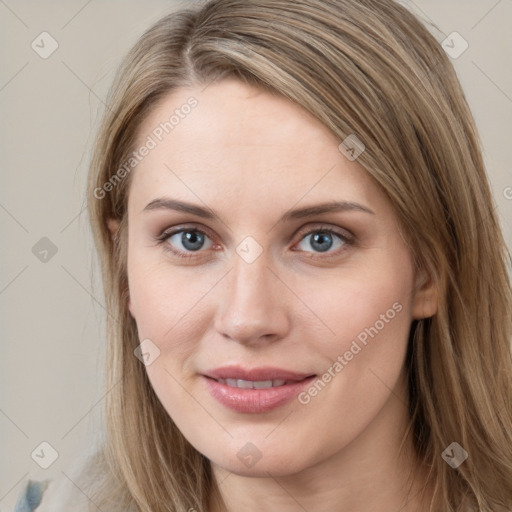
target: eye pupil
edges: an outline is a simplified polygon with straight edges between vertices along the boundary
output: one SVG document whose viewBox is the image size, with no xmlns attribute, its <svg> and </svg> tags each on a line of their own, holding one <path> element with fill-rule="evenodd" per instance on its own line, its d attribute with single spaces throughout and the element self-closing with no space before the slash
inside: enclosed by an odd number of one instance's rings
<svg viewBox="0 0 512 512">
<path fill-rule="evenodd" d="M 332 235 L 325 233 L 319 233 L 312 235 L 312 240 L 311 245 L 320 252 L 324 252 L 330 249 L 333 244 Z"/>
<path fill-rule="evenodd" d="M 204 238 L 202 234 L 197 232 L 191 231 L 183 231 L 182 234 L 181 241 L 184 247 L 188 250 L 194 251 L 200 249 L 204 242 Z"/>
</svg>

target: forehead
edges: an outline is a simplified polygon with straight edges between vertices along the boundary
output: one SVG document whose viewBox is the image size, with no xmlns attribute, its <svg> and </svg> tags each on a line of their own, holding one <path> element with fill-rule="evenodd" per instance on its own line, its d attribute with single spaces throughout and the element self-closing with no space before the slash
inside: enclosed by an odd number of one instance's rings
<svg viewBox="0 0 512 512">
<path fill-rule="evenodd" d="M 278 196 L 282 201 L 294 203 L 307 192 L 311 195 L 322 194 L 322 199 L 339 199 L 336 194 L 355 195 L 362 200 L 369 199 L 373 186 L 369 176 L 359 164 L 350 161 L 337 149 L 340 142 L 326 127 L 303 108 L 287 99 L 234 80 L 226 80 L 206 86 L 179 89 L 169 94 L 155 106 L 139 128 L 137 148 L 151 140 L 154 146 L 135 168 L 129 200 L 146 201 L 169 192 L 181 195 L 200 194 L 205 203 L 220 195 L 238 201 L 257 201 L 264 196 Z"/>
<path fill-rule="evenodd" d="M 148 133 L 162 122 L 169 120 L 170 116 L 186 104 L 192 96 L 198 103 L 186 114 L 173 121 L 178 124 L 171 130 L 174 138 L 192 133 L 204 144 L 210 143 L 212 147 L 227 144 L 246 145 L 265 145 L 278 146 L 283 143 L 289 144 L 291 135 L 297 140 L 297 145 L 311 135 L 316 134 L 318 139 L 308 141 L 314 144 L 318 142 L 336 143 L 336 139 L 325 127 L 303 108 L 283 97 L 229 78 L 209 85 L 179 89 L 168 94 L 153 109 L 140 128 L 140 137 Z M 188 111 L 187 107 L 181 110 Z"/>
</svg>

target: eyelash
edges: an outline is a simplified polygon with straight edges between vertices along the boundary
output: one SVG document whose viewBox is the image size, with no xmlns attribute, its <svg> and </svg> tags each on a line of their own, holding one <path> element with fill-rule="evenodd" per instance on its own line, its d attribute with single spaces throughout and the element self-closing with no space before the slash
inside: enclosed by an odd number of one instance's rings
<svg viewBox="0 0 512 512">
<path fill-rule="evenodd" d="M 347 235 L 328 226 L 321 225 L 308 231 L 299 232 L 300 238 L 299 243 L 308 236 L 317 233 L 333 235 L 338 238 L 343 242 L 343 246 L 336 251 L 324 253 L 327 255 L 323 256 L 321 252 L 313 252 L 313 254 L 318 255 L 320 259 L 327 259 L 338 256 L 347 249 L 355 244 L 354 238 Z M 166 241 L 171 237 L 176 234 L 184 232 L 191 232 L 198 233 L 207 237 L 213 241 L 211 237 L 204 231 L 198 228 L 185 226 L 177 229 L 166 230 L 156 237 L 157 244 L 163 246 L 164 250 L 171 252 L 175 256 L 185 259 L 194 258 L 199 253 L 204 251 L 189 251 L 187 254 L 177 250 Z"/>
</svg>

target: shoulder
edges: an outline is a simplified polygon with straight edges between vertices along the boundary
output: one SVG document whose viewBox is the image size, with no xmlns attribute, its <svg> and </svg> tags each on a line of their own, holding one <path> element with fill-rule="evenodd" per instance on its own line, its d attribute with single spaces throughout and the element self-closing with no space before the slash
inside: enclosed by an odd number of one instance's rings
<svg viewBox="0 0 512 512">
<path fill-rule="evenodd" d="M 47 487 L 41 495 L 41 500 L 36 509 L 28 509 L 27 512 L 34 510 L 37 512 L 63 512 L 69 509 L 70 505 L 73 504 L 73 510 L 77 512 L 87 512 L 89 509 L 87 496 L 80 488 L 80 483 L 74 484 L 75 478 L 68 479 L 65 471 L 60 475 L 49 481 Z M 21 511 L 15 510 L 15 512 L 21 512 Z M 23 508 L 22 512 L 26 511 Z"/>
</svg>

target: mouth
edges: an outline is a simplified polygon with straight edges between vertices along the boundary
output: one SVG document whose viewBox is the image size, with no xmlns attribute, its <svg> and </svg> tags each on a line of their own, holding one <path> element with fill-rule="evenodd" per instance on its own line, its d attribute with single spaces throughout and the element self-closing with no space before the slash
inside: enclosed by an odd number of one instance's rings
<svg viewBox="0 0 512 512">
<path fill-rule="evenodd" d="M 287 381 L 279 379 L 272 380 L 256 381 L 252 381 L 240 379 L 214 379 L 219 383 L 224 384 L 230 387 L 236 388 L 247 389 L 266 389 L 274 387 L 279 387 L 287 384 L 294 383 L 294 381 Z"/>
<path fill-rule="evenodd" d="M 263 368 L 247 369 L 237 366 L 218 368 L 202 375 L 208 390 L 213 398 L 230 409 L 240 413 L 262 413 L 270 411 L 287 403 L 301 392 L 317 375 L 311 374 L 294 372 L 283 369 L 267 367 Z"/>
</svg>

